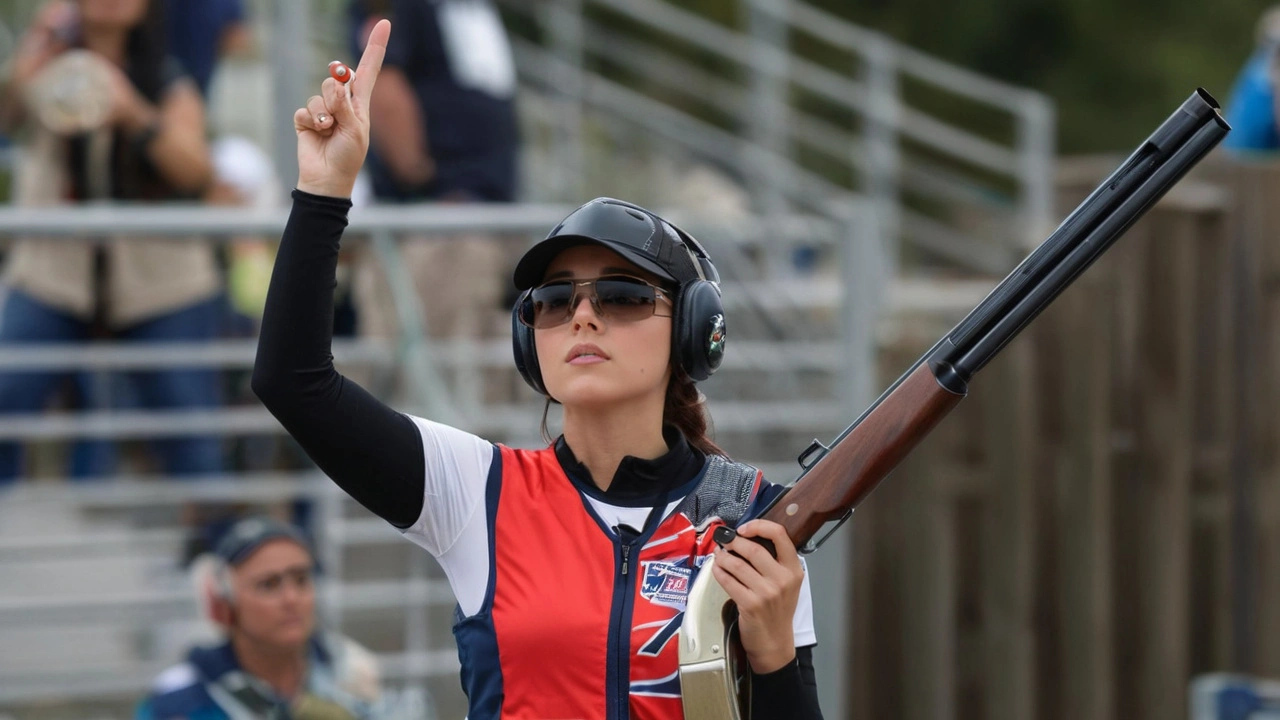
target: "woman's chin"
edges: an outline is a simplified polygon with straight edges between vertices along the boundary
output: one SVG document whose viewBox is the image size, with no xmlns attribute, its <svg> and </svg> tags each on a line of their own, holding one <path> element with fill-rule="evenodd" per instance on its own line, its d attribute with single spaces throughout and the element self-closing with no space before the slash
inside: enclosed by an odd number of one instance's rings
<svg viewBox="0 0 1280 720">
<path fill-rule="evenodd" d="M 560 384 L 558 388 L 549 388 L 553 396 L 566 408 L 583 409 L 605 408 L 623 403 L 633 402 L 644 394 L 633 389 L 620 388 L 617 383 L 601 378 L 579 377 L 568 382 Z"/>
<path fill-rule="evenodd" d="M 552 395 L 565 407 L 577 409 L 589 409 L 606 407 L 623 399 L 617 394 L 616 389 L 605 387 L 592 387 L 584 383 L 575 383 L 563 388 L 558 392 L 552 390 Z"/>
</svg>

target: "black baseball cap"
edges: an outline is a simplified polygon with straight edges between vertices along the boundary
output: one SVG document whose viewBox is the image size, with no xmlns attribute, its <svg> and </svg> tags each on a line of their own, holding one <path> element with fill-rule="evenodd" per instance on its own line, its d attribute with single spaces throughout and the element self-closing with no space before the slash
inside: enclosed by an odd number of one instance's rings
<svg viewBox="0 0 1280 720">
<path fill-rule="evenodd" d="M 214 549 L 215 555 L 231 566 L 237 566 L 245 561 L 258 549 L 270 541 L 281 539 L 289 540 L 303 547 L 314 560 L 314 552 L 308 539 L 298 528 L 267 516 L 252 516 L 236 522 L 221 538 Z"/>
<path fill-rule="evenodd" d="M 539 284 L 553 258 L 567 248 L 584 244 L 600 244 L 614 251 L 642 269 L 679 286 L 701 278 L 718 282 L 714 268 L 706 254 L 693 238 L 657 215 L 639 206 L 609 197 L 599 197 L 583 205 L 570 214 L 541 241 L 528 250 L 516 266 L 513 278 L 516 288 L 522 291 Z M 706 261 L 696 263 L 689 251 L 694 252 Z"/>
</svg>

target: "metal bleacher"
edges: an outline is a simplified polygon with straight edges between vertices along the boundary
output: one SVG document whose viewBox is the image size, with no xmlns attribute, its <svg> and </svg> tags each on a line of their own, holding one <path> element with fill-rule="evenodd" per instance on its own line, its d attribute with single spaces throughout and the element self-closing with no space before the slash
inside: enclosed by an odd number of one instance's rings
<svg viewBox="0 0 1280 720">
<path fill-rule="evenodd" d="M 370 243 L 388 275 L 402 331 L 396 343 L 340 340 L 333 351 L 339 369 L 407 380 L 383 396 L 399 409 L 447 422 L 509 445 L 536 446 L 543 404 L 514 374 L 509 338 L 474 340 L 425 337 L 410 280 L 397 263 L 401 236 L 480 231 L 534 239 L 584 199 L 603 193 L 633 199 L 669 216 L 704 241 L 722 273 L 733 347 L 717 376 L 704 384 L 718 441 L 737 458 L 762 466 L 775 482 L 795 477 L 795 456 L 812 438 L 831 439 L 877 394 L 876 339 L 902 314 L 967 307 L 977 301 L 1049 221 L 1054 109 L 1044 97 L 954 67 L 798 1 L 740 0 L 735 19 L 705 17 L 666 0 L 501 0 L 520 75 L 527 203 L 498 207 L 442 206 L 357 208 L 345 242 Z M 401 717 L 463 717 L 450 625 L 451 595 L 435 563 L 301 461 L 294 466 L 190 481 L 137 472 L 87 484 L 47 475 L 0 491 L 0 648 L 0 718 L 129 717 L 132 702 L 186 642 L 203 635 L 190 582 L 177 563 L 187 539 L 183 513 L 196 504 L 267 508 L 305 499 L 325 570 L 320 592 L 324 619 L 377 652 Z M 88 230 L 151 236 L 279 237 L 285 211 L 93 206 L 42 210 L 0 208 L 0 240 L 27 235 L 85 243 Z M 0 436 L 58 453 L 74 437 L 126 441 L 205 432 L 231 439 L 258 436 L 287 447 L 282 429 L 260 405 L 247 404 L 202 412 L 98 411 L 0 417 Z M 0 347 L 0 372 L 34 367 L 101 372 L 199 364 L 241 373 L 251 368 L 255 342 L 247 339 L 196 345 Z M 254 3 L 274 36 L 319 38 L 269 58 L 274 79 L 290 91 L 275 93 L 277 121 L 291 119 L 301 72 L 332 46 L 339 15 L 320 13 L 310 28 L 296 25 L 337 2 Z M 835 541 L 810 558 L 821 635 L 845 638 L 846 555 Z M 930 92 L 949 94 L 1004 118 L 995 132 L 937 116 L 912 100 Z M 819 645 L 826 717 L 843 717 L 841 641 Z M 274 148 L 284 178 L 289 147 Z"/>
</svg>

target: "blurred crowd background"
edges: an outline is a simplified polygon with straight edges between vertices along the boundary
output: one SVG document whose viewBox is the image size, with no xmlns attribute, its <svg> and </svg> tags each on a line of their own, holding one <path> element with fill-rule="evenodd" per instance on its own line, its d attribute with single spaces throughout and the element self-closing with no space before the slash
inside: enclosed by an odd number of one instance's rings
<svg viewBox="0 0 1280 720">
<path fill-rule="evenodd" d="M 732 343 L 724 369 L 704 385 L 719 445 L 783 483 L 797 475 L 796 455 L 814 439 L 830 440 L 1050 232 L 1071 209 L 1198 86 L 1218 97 L 1236 131 L 973 386 L 973 397 L 812 558 L 821 696 L 827 718 L 1242 718 L 1280 706 L 1280 413 L 1280 307 L 1276 307 L 1280 180 L 1275 84 L 1280 77 L 1280 14 L 1261 2 L 999 0 L 982 4 L 763 0 L 0 0 L 0 720 L 159 717 L 185 657 L 221 663 L 210 649 L 245 629 L 227 604 L 257 549 L 283 539 L 305 547 L 317 572 L 278 577 L 255 613 L 300 612 L 310 632 L 270 640 L 335 671 L 329 693 L 296 717 L 461 718 L 465 713 L 451 633 L 453 599 L 437 566 L 323 478 L 248 391 L 256 331 L 296 169 L 292 118 L 338 59 L 355 64 L 373 22 L 393 18 L 392 46 L 371 107 L 373 137 L 338 275 L 334 351 L 339 368 L 397 407 L 514 445 L 537 446 L 542 405 L 511 365 L 511 268 L 520 251 L 583 201 L 606 194 L 650 206 L 695 233 L 721 268 Z"/>
</svg>

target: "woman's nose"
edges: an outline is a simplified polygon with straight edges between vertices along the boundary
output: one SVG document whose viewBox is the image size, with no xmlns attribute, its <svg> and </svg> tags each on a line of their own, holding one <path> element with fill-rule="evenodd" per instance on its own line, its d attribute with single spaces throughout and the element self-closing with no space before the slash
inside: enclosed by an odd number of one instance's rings
<svg viewBox="0 0 1280 720">
<path fill-rule="evenodd" d="M 583 292 L 575 295 L 572 301 L 574 304 L 571 319 L 575 329 L 579 329 L 583 327 L 588 326 L 599 329 L 602 325 L 600 316 L 595 305 L 593 294 Z"/>
</svg>

